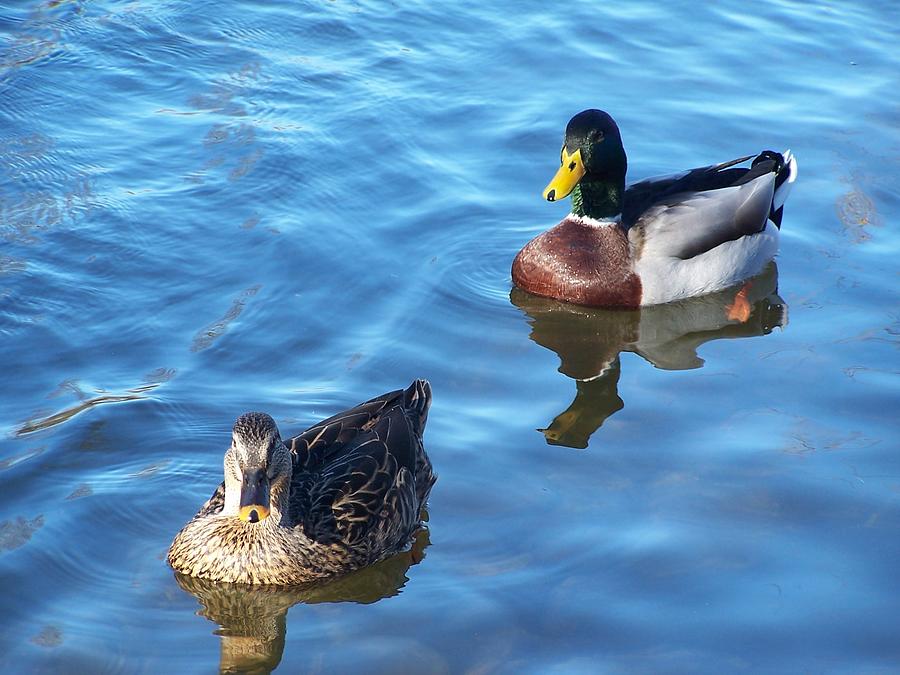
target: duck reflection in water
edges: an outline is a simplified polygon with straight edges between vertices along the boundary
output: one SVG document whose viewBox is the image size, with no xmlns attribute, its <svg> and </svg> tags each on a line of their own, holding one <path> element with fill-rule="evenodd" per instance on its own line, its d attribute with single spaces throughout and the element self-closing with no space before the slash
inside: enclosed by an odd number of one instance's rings
<svg viewBox="0 0 900 675">
<path fill-rule="evenodd" d="M 219 673 L 271 673 L 281 661 L 285 644 L 287 611 L 297 603 L 310 604 L 347 602 L 369 604 L 399 594 L 408 579 L 406 575 L 410 567 L 421 562 L 430 543 L 427 527 L 418 531 L 412 548 L 373 565 L 337 578 L 325 584 L 320 583 L 302 587 L 257 586 L 210 581 L 175 572 L 176 581 L 182 589 L 196 597 L 201 606 L 199 614 L 220 626 L 213 632 L 221 638 Z"/>
<path fill-rule="evenodd" d="M 530 336 L 532 340 L 556 353 L 560 359 L 560 372 L 576 381 L 576 397 L 567 409 L 555 417 L 546 429 L 540 429 L 549 444 L 586 449 L 590 437 L 609 417 L 625 406 L 616 389 L 621 371 L 619 354 L 624 351 L 636 353 L 656 367 L 665 370 L 682 370 L 700 368 L 704 362 L 695 351 L 704 343 L 717 339 L 761 336 L 787 324 L 787 307 L 777 291 L 777 267 L 772 261 L 762 273 L 738 287 L 674 303 L 646 307 L 640 310 L 605 310 L 586 307 L 535 296 L 514 287 L 510 295 L 511 302 L 526 314 L 532 329 Z"/>
</svg>

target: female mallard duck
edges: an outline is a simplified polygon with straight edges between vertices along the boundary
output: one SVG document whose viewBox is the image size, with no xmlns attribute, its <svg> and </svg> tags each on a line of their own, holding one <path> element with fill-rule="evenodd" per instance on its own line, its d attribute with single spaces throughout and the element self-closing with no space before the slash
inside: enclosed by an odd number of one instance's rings
<svg viewBox="0 0 900 675">
<path fill-rule="evenodd" d="M 428 382 L 419 379 L 406 389 L 387 393 L 323 421 L 284 443 L 272 417 L 263 413 L 246 413 L 237 419 L 224 463 L 225 480 L 189 523 L 176 536 L 167 554 L 168 564 L 181 573 L 210 580 L 254 584 L 294 585 L 348 572 L 378 561 L 406 548 L 421 525 L 421 512 L 436 478 L 421 441 L 432 396 Z"/>
<path fill-rule="evenodd" d="M 543 194 L 551 202 L 572 194 L 573 211 L 558 225 L 529 242 L 517 255 L 512 266 L 513 283 L 527 292 L 584 305 L 629 308 L 664 303 L 721 290 L 757 274 L 776 253 L 784 202 L 797 174 L 797 163 L 789 151 L 782 154 L 766 150 L 754 158 L 749 168 L 733 168 L 753 155 L 675 175 L 646 179 L 625 188 L 627 162 L 618 127 L 610 115 L 600 110 L 586 110 L 574 116 L 568 124 L 560 158 L 563 164 Z"/>
</svg>

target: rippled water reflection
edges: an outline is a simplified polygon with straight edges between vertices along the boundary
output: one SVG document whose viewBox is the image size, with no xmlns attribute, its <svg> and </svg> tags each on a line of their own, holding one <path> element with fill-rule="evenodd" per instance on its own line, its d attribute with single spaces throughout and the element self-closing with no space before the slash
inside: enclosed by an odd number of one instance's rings
<svg viewBox="0 0 900 675">
<path fill-rule="evenodd" d="M 898 371 L 898 173 L 896 5 L 877 1 L 845 5 L 727 2 L 683 8 L 655 3 L 547 5 L 335 2 L 253 3 L 27 0 L 0 8 L 0 612 L 0 670 L 15 672 L 208 672 L 221 668 L 314 672 L 893 672 L 898 664 Z M 163 560 L 169 541 L 220 480 L 230 425 L 244 410 L 267 409 L 289 433 L 415 377 L 429 378 L 435 394 L 425 441 L 440 477 L 431 496 L 426 560 L 416 550 L 320 589 L 279 591 L 209 588 L 175 577 Z M 610 110 L 622 129 L 632 181 L 770 148 L 793 148 L 801 174 L 786 208 L 779 262 L 747 288 L 637 313 L 585 310 L 525 296 L 509 286 L 511 257 L 536 233 L 560 221 L 566 205 L 543 203 L 539 192 L 555 170 L 565 122 L 588 106 Z"/>
<path fill-rule="evenodd" d="M 687 370 L 701 367 L 704 362 L 696 352 L 705 342 L 725 338 L 752 337 L 769 334 L 776 327 L 783 328 L 787 323 L 787 309 L 777 290 L 777 267 L 773 261 L 762 274 L 734 288 L 701 297 L 635 311 L 601 310 L 573 305 L 531 295 L 513 287 L 510 300 L 530 318 L 531 340 L 556 353 L 560 359 L 559 371 L 577 382 L 575 400 L 544 429 L 538 429 L 550 444 L 586 449 L 590 437 L 608 417 L 625 406 L 617 391 L 621 368 L 619 354 L 624 351 L 638 354 L 655 367 L 666 370 Z"/>
<path fill-rule="evenodd" d="M 421 530 L 410 551 L 399 554 L 358 572 L 328 583 L 302 588 L 253 587 L 243 585 L 211 582 L 175 573 L 175 578 L 180 588 L 196 597 L 201 606 L 201 615 L 218 625 L 216 632 L 221 638 L 219 669 L 223 672 L 271 671 L 281 662 L 285 645 L 287 609 L 298 603 L 311 604 L 345 602 L 368 604 L 396 595 L 408 580 L 406 574 L 410 566 L 423 561 L 428 543 L 428 530 Z"/>
</svg>

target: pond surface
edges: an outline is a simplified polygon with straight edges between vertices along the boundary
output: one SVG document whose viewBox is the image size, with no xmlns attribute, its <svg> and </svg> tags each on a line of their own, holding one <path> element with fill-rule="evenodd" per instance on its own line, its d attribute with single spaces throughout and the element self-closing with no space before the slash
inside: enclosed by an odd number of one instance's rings
<svg viewBox="0 0 900 675">
<path fill-rule="evenodd" d="M 0 10 L 0 653 L 3 672 L 206 673 L 230 669 L 317 673 L 892 672 L 900 667 L 900 392 L 898 271 L 900 207 L 900 5 L 894 3 L 727 2 L 660 7 L 660 3 L 376 2 L 22 1 Z M 231 424 L 244 410 L 267 410 L 286 434 L 417 377 L 428 377 L 436 393 L 425 441 L 439 477 L 428 508 L 430 523 L 411 551 L 322 588 L 251 592 L 176 578 L 163 559 L 172 537 L 219 483 Z M 744 322 L 726 318 L 736 291 L 638 313 L 592 311 L 529 297 L 510 288 L 509 264 L 524 242 L 561 219 L 569 205 L 542 202 L 540 192 L 556 169 L 564 126 L 572 114 L 590 106 L 607 109 L 621 125 L 632 180 L 790 146 L 801 171 L 785 210 L 780 256 L 748 290 L 752 311 Z"/>
</svg>

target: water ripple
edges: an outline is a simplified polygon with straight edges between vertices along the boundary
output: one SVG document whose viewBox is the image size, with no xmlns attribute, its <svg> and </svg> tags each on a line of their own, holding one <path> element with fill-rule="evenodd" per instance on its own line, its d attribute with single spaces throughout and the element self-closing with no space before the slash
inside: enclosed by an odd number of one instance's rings
<svg viewBox="0 0 900 675">
<path fill-rule="evenodd" d="M 127 402 L 141 400 L 148 398 L 147 394 L 159 386 L 161 382 L 149 382 L 138 386 L 131 388 L 120 394 L 105 394 L 88 398 L 84 398 L 79 403 L 54 413 L 29 420 L 21 425 L 15 432 L 15 436 L 22 436 L 46 429 L 64 423 L 80 413 L 87 411 L 98 406 L 106 404 Z M 79 388 L 76 392 L 80 397 L 84 396 Z"/>
<path fill-rule="evenodd" d="M 261 285 L 256 285 L 242 291 L 232 302 L 231 306 L 226 312 L 222 318 L 217 320 L 200 330 L 195 337 L 191 346 L 191 352 L 201 351 L 209 347 L 226 332 L 229 325 L 241 315 L 247 302 L 259 292 Z"/>
<path fill-rule="evenodd" d="M 567 3 L 565 7 L 462 1 L 450 12 L 436 3 L 29 0 L 0 9 L 0 411 L 0 567 L 3 577 L 0 671 L 197 672 L 238 666 L 250 646 L 268 649 L 260 665 L 287 670 L 403 672 L 412 662 L 437 672 L 642 670 L 721 671 L 881 670 L 895 661 L 898 458 L 890 402 L 896 400 L 896 266 L 897 238 L 896 6 L 883 0 L 831 6 L 775 0 L 748 8 L 736 0 L 692 7 L 688 32 L 683 8 L 657 3 Z M 556 168 L 565 124 L 574 111 L 607 108 L 623 129 L 632 180 L 724 159 L 762 147 L 793 147 L 803 168 L 785 211 L 779 283 L 793 322 L 786 332 L 776 311 L 683 330 L 690 317 L 724 319 L 723 306 L 700 312 L 700 303 L 616 316 L 600 313 L 577 331 L 549 307 L 546 322 L 522 313 L 509 278 L 513 255 L 534 235 L 558 222 L 567 205 L 543 203 L 540 191 Z M 219 482 L 233 419 L 250 408 L 270 410 L 286 435 L 417 375 L 430 378 L 436 395 L 425 440 L 437 470 L 427 564 L 395 559 L 290 605 L 251 594 L 177 583 L 164 561 L 167 545 Z M 557 440 L 576 439 L 588 452 L 549 445 L 535 427 Z"/>
</svg>

